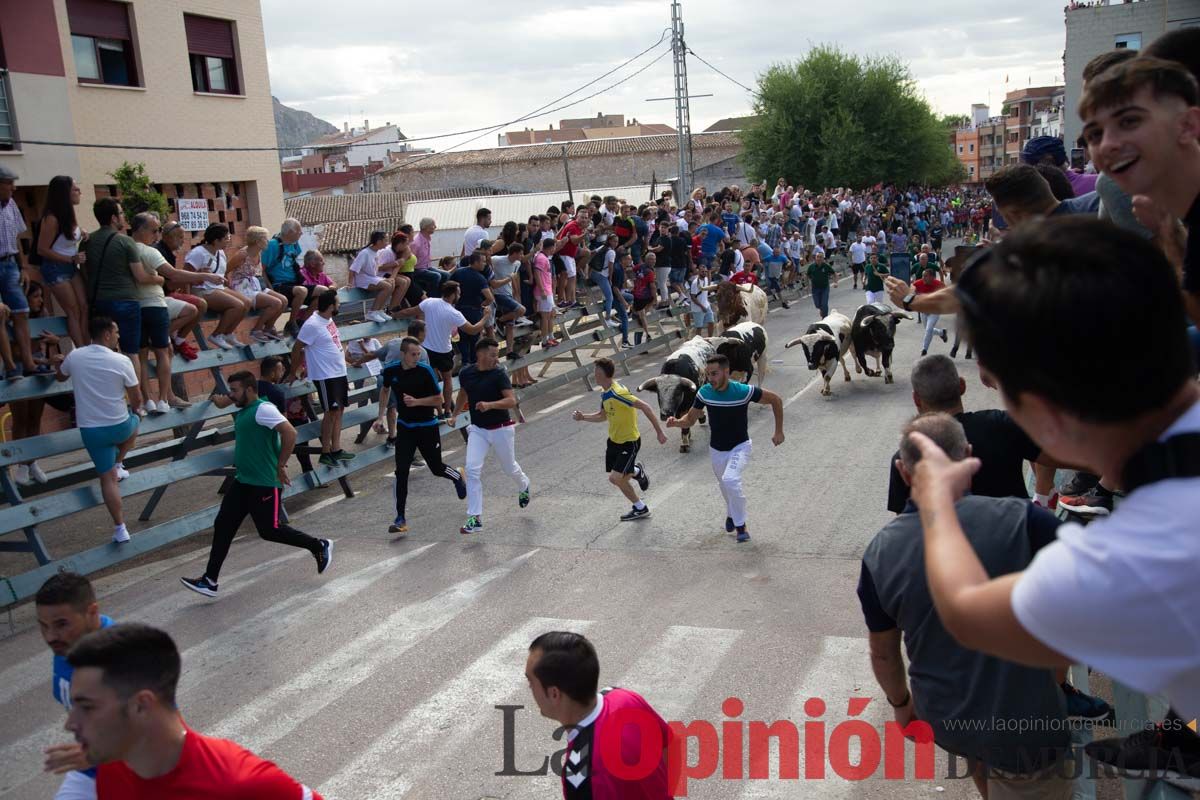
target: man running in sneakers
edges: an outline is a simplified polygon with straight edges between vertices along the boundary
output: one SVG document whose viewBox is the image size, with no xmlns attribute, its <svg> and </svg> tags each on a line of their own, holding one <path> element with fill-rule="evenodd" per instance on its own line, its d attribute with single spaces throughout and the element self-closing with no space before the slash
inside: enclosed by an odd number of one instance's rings
<svg viewBox="0 0 1200 800">
<path fill-rule="evenodd" d="M 610 358 L 600 358 L 595 361 L 595 380 L 603 391 L 600 411 L 590 414 L 577 410 L 572 415 L 574 420 L 589 422 L 608 422 L 608 438 L 605 457 L 605 467 L 610 481 L 632 504 L 632 510 L 620 517 L 622 521 L 650 518 L 650 511 L 629 482 L 631 476 L 636 480 L 642 492 L 648 491 L 650 480 L 642 464 L 636 460 L 641 446 L 636 412 L 641 411 L 650 421 L 655 430 L 659 444 L 665 444 L 668 439 L 651 407 L 614 379 L 615 365 Z"/>
<path fill-rule="evenodd" d="M 339 310 L 338 293 L 331 291 L 323 294 L 317 299 L 317 313 L 311 315 L 300 328 L 291 353 L 291 370 L 285 382 L 290 383 L 297 378 L 301 364 L 306 365 L 309 379 L 315 384 L 323 410 L 320 438 L 322 449 L 319 464 L 329 467 L 337 467 L 341 462 L 353 460 L 356 456 L 341 449 L 342 416 L 348 401 L 349 388 L 345 355 L 335 319 Z"/>
<path fill-rule="evenodd" d="M 321 800 L 321 796 L 275 766 L 233 742 L 201 735 L 186 724 L 175 702 L 182 661 L 177 646 L 168 634 L 146 625 L 134 623 L 114 626 L 86 635 L 70 651 L 66 659 L 75 672 L 71 682 L 71 706 L 66 727 L 72 732 L 91 763 L 98 763 L 96 787 L 98 800 L 182 800 L 186 798 L 254 798 L 258 800 Z"/>
<path fill-rule="evenodd" d="M 247 514 L 251 516 L 260 537 L 266 540 L 309 550 L 316 560 L 318 573 L 323 573 L 332 561 L 333 543 L 327 539 L 317 539 L 291 527 L 280 519 L 281 487 L 291 484 L 286 467 L 296 441 L 296 431 L 274 405 L 258 395 L 256 377 L 248 371 L 240 371 L 229 378 L 230 396 L 215 395 L 211 402 L 220 409 L 235 403 L 239 410 L 234 413 L 235 450 L 234 454 L 235 478 L 227 489 L 214 524 L 214 534 L 207 566 L 204 575 L 195 579 L 181 578 L 181 582 L 189 589 L 210 597 L 217 596 L 219 573 L 236 533 Z"/>
<path fill-rule="evenodd" d="M 463 368 L 458 377 L 460 386 L 450 423 L 452 429 L 460 412 L 469 409 L 471 424 L 466 428 L 468 437 L 466 458 L 468 517 L 460 532 L 464 534 L 472 534 L 483 530 L 483 501 L 481 477 L 483 464 L 489 451 L 494 452 L 502 469 L 520 488 L 518 499 L 520 508 L 526 507 L 530 500 L 530 482 L 515 458 L 515 422 L 508 411 L 518 405 L 508 374 L 499 367 L 498 341 L 490 337 L 483 337 L 476 345 L 476 363 Z"/>
<path fill-rule="evenodd" d="M 401 342 L 401 363 L 389 365 L 383 371 L 383 385 L 390 389 L 397 401 L 397 421 L 395 451 L 395 491 L 396 517 L 388 531 L 392 533 L 407 533 L 406 513 L 409 473 L 414 454 L 418 449 L 433 475 L 451 480 L 460 499 L 467 497 L 467 489 L 461 472 L 442 463 L 440 425 L 435 412 L 442 404 L 442 389 L 431 366 L 420 360 L 424 352 L 419 340 L 405 336 Z"/>
<path fill-rule="evenodd" d="M 35 598 L 37 620 L 44 640 L 53 652 L 53 676 L 52 691 L 55 699 L 69 711 L 71 707 L 71 685 L 73 670 L 66 657 L 71 647 L 85 635 L 114 624 L 110 618 L 100 614 L 93 587 L 85 577 L 71 572 L 61 572 L 52 576 L 40 587 Z M 45 750 L 45 771 L 66 775 L 55 796 L 55 800 L 94 800 L 96 796 L 96 769 L 78 743 L 51 746 Z"/>
<path fill-rule="evenodd" d="M 727 513 L 725 528 L 727 532 L 737 532 L 737 542 L 746 542 L 751 538 L 746 525 L 747 503 L 742 484 L 742 474 L 748 465 L 752 447 L 748 429 L 748 405 L 753 402 L 771 405 L 776 427 L 771 441 L 776 447 L 784 442 L 782 398 L 772 392 L 730 380 L 730 366 L 727 356 L 717 354 L 706 361 L 707 384 L 700 387 L 692 408 L 683 418 L 669 417 L 667 427 L 689 428 L 697 422 L 701 412 L 707 409 L 710 432 L 710 452 L 713 469 L 726 504 Z"/>
</svg>

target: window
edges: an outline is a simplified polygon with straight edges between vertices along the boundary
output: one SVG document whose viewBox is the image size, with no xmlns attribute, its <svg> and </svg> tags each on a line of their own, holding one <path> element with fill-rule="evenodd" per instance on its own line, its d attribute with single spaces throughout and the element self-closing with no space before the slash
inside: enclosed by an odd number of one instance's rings
<svg viewBox="0 0 1200 800">
<path fill-rule="evenodd" d="M 974 143 L 969 143 L 968 148 L 969 146 L 969 150 L 970 154 L 975 152 L 975 147 Z"/>
<path fill-rule="evenodd" d="M 959 155 L 963 154 L 963 147 L 960 143 L 957 147 L 958 153 Z"/>
<path fill-rule="evenodd" d="M 139 86 L 128 7 L 125 3 L 108 0 L 67 0 L 67 6 L 73 53 L 78 78 L 81 83 L 90 83 L 127 86 Z"/>
<path fill-rule="evenodd" d="M 8 151 L 14 149 L 14 142 L 16 138 L 15 121 L 12 111 L 10 101 L 11 94 L 8 85 L 8 71 L 0 65 L 0 150 Z"/>
<path fill-rule="evenodd" d="M 1129 34 L 1120 34 L 1115 37 L 1114 49 L 1122 49 L 1141 50 L 1141 33 L 1131 33 Z"/>
<path fill-rule="evenodd" d="M 195 92 L 240 94 L 236 66 L 233 25 L 231 21 L 185 14 L 184 19 L 193 87 Z"/>
</svg>

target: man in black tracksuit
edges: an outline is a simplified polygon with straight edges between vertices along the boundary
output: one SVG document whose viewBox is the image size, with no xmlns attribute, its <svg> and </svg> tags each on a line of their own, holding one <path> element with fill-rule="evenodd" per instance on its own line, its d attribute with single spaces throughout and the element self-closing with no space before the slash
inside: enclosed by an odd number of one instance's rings
<svg viewBox="0 0 1200 800">
<path fill-rule="evenodd" d="M 416 338 L 407 337 L 402 340 L 400 363 L 386 368 L 383 373 L 383 384 L 389 387 L 396 397 L 398 410 L 395 451 L 395 489 L 396 517 L 388 531 L 394 533 L 405 533 L 408 529 L 405 516 L 409 473 L 415 451 L 419 450 L 422 457 L 433 474 L 453 481 L 460 500 L 466 498 L 466 486 L 462 472 L 442 463 L 440 425 L 435 413 L 442 403 L 442 389 L 435 373 L 429 364 L 420 361 L 422 346 Z"/>
</svg>

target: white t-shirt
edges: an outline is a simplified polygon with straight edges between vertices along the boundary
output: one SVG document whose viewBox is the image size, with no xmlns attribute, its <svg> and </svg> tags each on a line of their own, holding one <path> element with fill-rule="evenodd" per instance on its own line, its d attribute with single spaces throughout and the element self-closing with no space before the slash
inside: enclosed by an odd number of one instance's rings
<svg viewBox="0 0 1200 800">
<path fill-rule="evenodd" d="M 225 276 L 227 265 L 227 259 L 223 250 L 218 250 L 215 254 L 211 253 L 202 245 L 197 245 L 185 256 L 185 262 L 198 272 L 209 273 L 219 276 Z M 192 290 L 197 294 L 203 294 L 224 288 L 224 281 L 219 281 L 212 283 L 193 284 Z"/>
<path fill-rule="evenodd" d="M 332 318 L 327 319 L 318 313 L 314 313 L 305 321 L 296 338 L 305 345 L 304 355 L 309 378 L 315 381 L 347 376 L 347 370 L 345 358 L 336 322 Z"/>
<path fill-rule="evenodd" d="M 465 316 L 455 307 L 441 298 L 428 298 L 419 304 L 426 324 L 425 348 L 442 355 L 452 351 L 451 338 L 454 328 L 467 323 Z"/>
<path fill-rule="evenodd" d="M 165 296 L 162 285 L 138 283 L 136 287 L 139 307 L 167 307 Z M 157 248 L 138 242 L 136 246 L 139 254 L 139 260 L 145 272 L 149 275 L 154 276 L 158 275 L 158 268 L 166 265 L 166 260 Z"/>
<path fill-rule="evenodd" d="M 488 233 L 487 229 L 474 225 L 465 232 L 464 239 L 464 254 L 469 255 L 477 249 L 481 241 L 487 238 Z"/>
<path fill-rule="evenodd" d="M 703 313 L 709 311 L 711 307 L 707 292 L 703 290 L 703 285 L 698 274 L 689 280 L 686 287 L 689 297 L 689 311 L 694 314 Z"/>
<path fill-rule="evenodd" d="M 125 423 L 129 416 L 125 389 L 140 385 L 129 358 L 102 345 L 93 344 L 73 349 L 65 358 L 60 367 L 63 374 L 73 378 L 73 388 L 76 404 L 76 419 L 78 428 L 97 428 Z"/>
<path fill-rule="evenodd" d="M 376 257 L 378 252 L 369 246 L 359 251 L 349 269 L 353 277 L 353 288 L 365 289 L 373 286 L 382 280 L 377 273 L 377 264 Z"/>
<path fill-rule="evenodd" d="M 688 223 L 683 217 L 679 217 L 675 219 L 675 223 L 681 231 L 689 231 Z"/>
<path fill-rule="evenodd" d="M 258 405 L 255 415 L 255 423 L 265 428 L 273 429 L 286 420 L 284 416 L 276 407 L 272 402 L 265 402 Z"/>
<path fill-rule="evenodd" d="M 1138 488 L 1129 494 L 1112 515 L 1094 520 L 1086 529 L 1072 522 L 1058 528 L 1057 541 L 1041 549 L 1013 588 L 1012 609 L 1020 624 L 1040 641 L 1076 661 L 1087 664 L 1144 693 L 1166 693 L 1173 707 L 1185 721 L 1200 715 L 1200 539 L 1196 520 L 1200 518 L 1200 478 L 1166 480 Z M 1160 437 L 1200 431 L 1200 406 L 1197 402 Z"/>
<path fill-rule="evenodd" d="M 376 338 L 355 339 L 347 345 L 347 355 L 355 360 L 369 357 L 373 353 L 381 349 L 381 344 Z M 371 375 L 376 376 L 382 372 L 383 367 L 380 360 L 372 358 L 363 365 Z"/>
<path fill-rule="evenodd" d="M 861 242 L 853 242 L 849 247 L 850 260 L 852 264 L 861 264 L 865 262 L 867 257 L 867 246 Z"/>
<path fill-rule="evenodd" d="M 745 259 L 740 250 L 735 248 L 734 253 L 734 259 L 731 274 L 736 274 L 744 271 L 745 263 Z"/>
</svg>

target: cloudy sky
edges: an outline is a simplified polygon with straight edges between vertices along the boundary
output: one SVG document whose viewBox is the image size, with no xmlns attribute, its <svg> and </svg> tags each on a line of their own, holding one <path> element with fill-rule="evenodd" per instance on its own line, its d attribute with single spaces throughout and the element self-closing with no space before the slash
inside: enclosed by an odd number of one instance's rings
<svg viewBox="0 0 1200 800">
<path fill-rule="evenodd" d="M 445 4 L 400 0 L 262 0 L 272 91 L 283 103 L 308 111 L 337 125 L 394 122 L 410 138 L 496 125 L 520 117 L 593 80 L 656 42 L 670 23 L 670 0 L 610 0 L 602 4 L 544 4 L 491 0 L 461 0 Z M 947 0 L 925 0 L 915 5 L 887 0 L 852 0 L 843 3 L 795 0 L 787 4 L 732 4 L 718 0 L 683 0 L 688 46 L 722 71 L 748 86 L 771 64 L 800 58 L 815 44 L 835 44 L 855 54 L 895 54 L 908 62 L 930 104 L 940 113 L 967 113 L 973 102 L 989 102 L 997 115 L 1006 89 L 1013 89 L 1062 82 L 1063 0 L 1009 0 L 1003 4 Z M 562 118 L 614 113 L 674 125 L 673 103 L 645 101 L 673 94 L 669 54 L 624 84 L 575 106 L 509 126 L 544 128 Z M 722 117 L 748 114 L 753 104 L 749 93 L 689 57 L 689 93 L 714 95 L 692 100 L 692 127 L 698 132 Z M 668 45 L 664 44 L 624 69 L 562 102 L 569 103 L 610 85 L 651 62 Z M 470 143 L 462 136 L 423 143 L 439 150 L 461 142 L 464 149 L 496 145 L 494 132 Z"/>
</svg>

